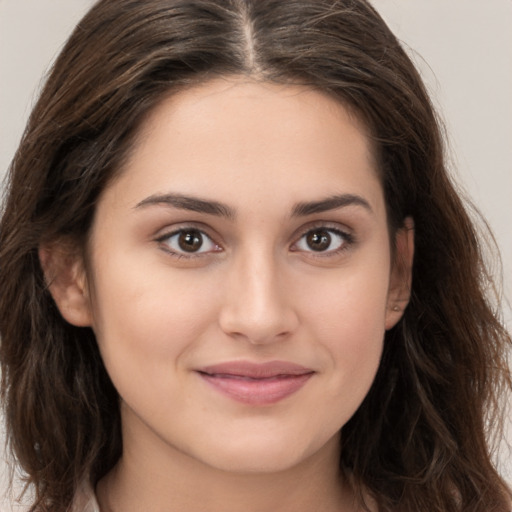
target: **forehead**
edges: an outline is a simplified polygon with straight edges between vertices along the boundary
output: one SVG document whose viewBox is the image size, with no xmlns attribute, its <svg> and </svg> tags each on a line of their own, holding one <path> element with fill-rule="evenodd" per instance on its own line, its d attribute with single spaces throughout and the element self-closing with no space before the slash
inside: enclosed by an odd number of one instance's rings
<svg viewBox="0 0 512 512">
<path fill-rule="evenodd" d="M 241 149 L 251 144 L 267 144 L 270 136 L 283 145 L 288 142 L 295 143 L 298 136 L 310 140 L 309 146 L 318 145 L 322 140 L 328 145 L 334 138 L 338 141 L 343 138 L 352 145 L 356 145 L 371 160 L 373 155 L 367 128 L 353 110 L 324 92 L 302 85 L 259 82 L 246 78 L 217 78 L 180 91 L 163 100 L 151 113 L 141 127 L 138 139 L 141 144 L 160 135 L 167 137 L 172 130 L 175 136 L 192 134 L 199 141 L 202 136 L 205 147 L 218 146 L 223 142 Z M 331 130 L 332 137 L 326 137 L 326 128 Z M 215 135 L 213 145 L 206 144 L 212 140 L 212 131 Z"/>
<path fill-rule="evenodd" d="M 364 125 L 356 115 L 339 102 L 323 93 L 298 85 L 279 85 L 241 79 L 218 79 L 179 92 L 163 100 L 151 113 L 142 125 L 130 156 L 121 172 L 121 180 L 125 187 L 124 199 L 133 194 L 132 205 L 139 203 L 143 196 L 171 191 L 205 197 L 218 196 L 221 200 L 246 205 L 248 197 L 260 196 L 260 203 L 277 195 L 284 202 L 294 203 L 340 193 L 369 194 L 371 200 L 379 201 L 382 194 L 370 140 Z"/>
</svg>

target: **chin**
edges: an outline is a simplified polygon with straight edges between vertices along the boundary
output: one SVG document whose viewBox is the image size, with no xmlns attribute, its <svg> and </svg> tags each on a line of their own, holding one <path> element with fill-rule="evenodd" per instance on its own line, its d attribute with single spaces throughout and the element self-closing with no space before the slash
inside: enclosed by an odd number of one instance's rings
<svg viewBox="0 0 512 512">
<path fill-rule="evenodd" d="M 304 457 L 302 453 L 298 453 L 293 450 L 289 450 L 288 453 L 284 450 L 269 450 L 268 447 L 265 451 L 261 450 L 235 450 L 223 451 L 219 456 L 211 457 L 211 460 L 205 462 L 215 469 L 231 473 L 252 475 L 257 474 L 264 474 L 284 472 L 297 466 L 303 461 Z"/>
<path fill-rule="evenodd" d="M 207 465 L 222 471 L 240 474 L 275 473 L 287 471 L 300 465 L 312 457 L 323 456 L 327 453 L 339 452 L 339 435 L 335 435 L 332 439 L 327 440 L 323 445 L 319 439 L 314 439 L 309 443 L 305 443 L 304 439 L 293 442 L 292 436 L 283 436 L 261 435 L 257 436 L 244 436 L 219 445 L 203 451 L 199 458 Z"/>
</svg>

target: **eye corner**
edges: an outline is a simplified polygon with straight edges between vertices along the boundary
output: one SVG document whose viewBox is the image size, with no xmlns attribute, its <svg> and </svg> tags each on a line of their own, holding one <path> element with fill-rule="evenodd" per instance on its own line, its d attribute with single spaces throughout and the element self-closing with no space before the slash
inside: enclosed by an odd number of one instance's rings
<svg viewBox="0 0 512 512">
<path fill-rule="evenodd" d="M 299 235 L 289 248 L 290 252 L 307 254 L 309 257 L 324 258 L 339 256 L 343 252 L 349 249 L 355 242 L 354 234 L 348 229 L 343 229 L 338 226 L 334 226 L 323 224 L 316 224 L 318 225 L 309 226 L 302 230 Z"/>
<path fill-rule="evenodd" d="M 162 251 L 170 255 L 179 259 L 191 259 L 205 257 L 212 254 L 223 252 L 224 248 L 207 233 L 203 230 L 195 226 L 180 226 L 169 230 L 159 235 L 154 239 L 157 243 Z"/>
</svg>

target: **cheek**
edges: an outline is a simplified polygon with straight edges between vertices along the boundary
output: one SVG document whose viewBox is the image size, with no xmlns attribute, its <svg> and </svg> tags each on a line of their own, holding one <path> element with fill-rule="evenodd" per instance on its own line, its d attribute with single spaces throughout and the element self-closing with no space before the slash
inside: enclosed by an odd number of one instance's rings
<svg viewBox="0 0 512 512">
<path fill-rule="evenodd" d="M 337 338 L 336 334 L 351 333 L 350 340 L 341 335 L 345 342 L 349 343 L 351 338 L 356 344 L 356 339 L 360 342 L 366 338 L 370 340 L 384 332 L 389 280 L 389 268 L 386 257 L 380 262 L 370 261 L 367 265 L 364 260 L 358 264 L 344 268 L 323 279 L 303 284 L 308 293 L 306 297 L 307 303 L 302 306 L 303 311 L 309 311 L 311 320 L 317 318 L 321 329 L 326 332 L 329 338 Z"/>
<path fill-rule="evenodd" d="M 335 330 L 331 331 L 325 338 L 325 346 L 329 352 L 334 369 L 333 376 L 333 384 L 340 394 L 346 397 L 348 388 L 355 402 L 356 408 L 363 399 L 370 387 L 378 368 L 382 352 L 385 330 L 382 322 L 371 316 L 376 311 L 359 308 L 351 308 L 349 312 L 340 304 Z"/>
<path fill-rule="evenodd" d="M 385 319 L 387 300 L 389 268 L 385 261 L 372 266 L 363 266 L 359 269 L 352 267 L 349 272 L 343 272 L 322 287 L 308 287 L 313 291 L 306 307 L 315 336 L 326 356 L 327 363 L 332 369 L 331 389 L 335 400 L 340 398 L 352 400 L 354 412 L 368 391 L 378 368 L 382 351 L 385 332 Z"/>
<path fill-rule="evenodd" d="M 102 270 L 95 278 L 94 317 L 94 329 L 105 364 L 113 380 L 130 378 L 142 382 L 153 381 L 157 382 L 169 375 L 185 361 L 188 353 L 193 350 L 215 315 L 212 302 L 205 299 L 210 295 L 205 288 L 208 284 L 202 283 L 201 287 L 185 273 L 171 272 L 168 268 L 158 271 L 159 266 L 138 260 L 134 266 L 129 259 L 115 258 L 116 265 L 103 264 L 96 267 Z"/>
</svg>

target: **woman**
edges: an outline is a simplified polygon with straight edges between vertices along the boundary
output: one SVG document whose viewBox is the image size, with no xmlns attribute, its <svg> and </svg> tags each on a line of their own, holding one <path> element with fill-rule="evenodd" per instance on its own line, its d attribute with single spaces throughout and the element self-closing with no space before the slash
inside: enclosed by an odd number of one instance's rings
<svg viewBox="0 0 512 512">
<path fill-rule="evenodd" d="M 36 493 L 32 510 L 250 510 L 509 511 L 511 493 L 492 466 L 487 429 L 499 423 L 500 397 L 512 381 L 504 353 L 510 342 L 485 294 L 489 284 L 481 253 L 480 240 L 446 174 L 441 136 L 432 107 L 413 65 L 377 13 L 365 1 L 252 1 L 100 0 L 78 26 L 57 61 L 38 102 L 12 166 L 10 186 L 0 227 L 2 387 L 11 446 Z"/>
</svg>

